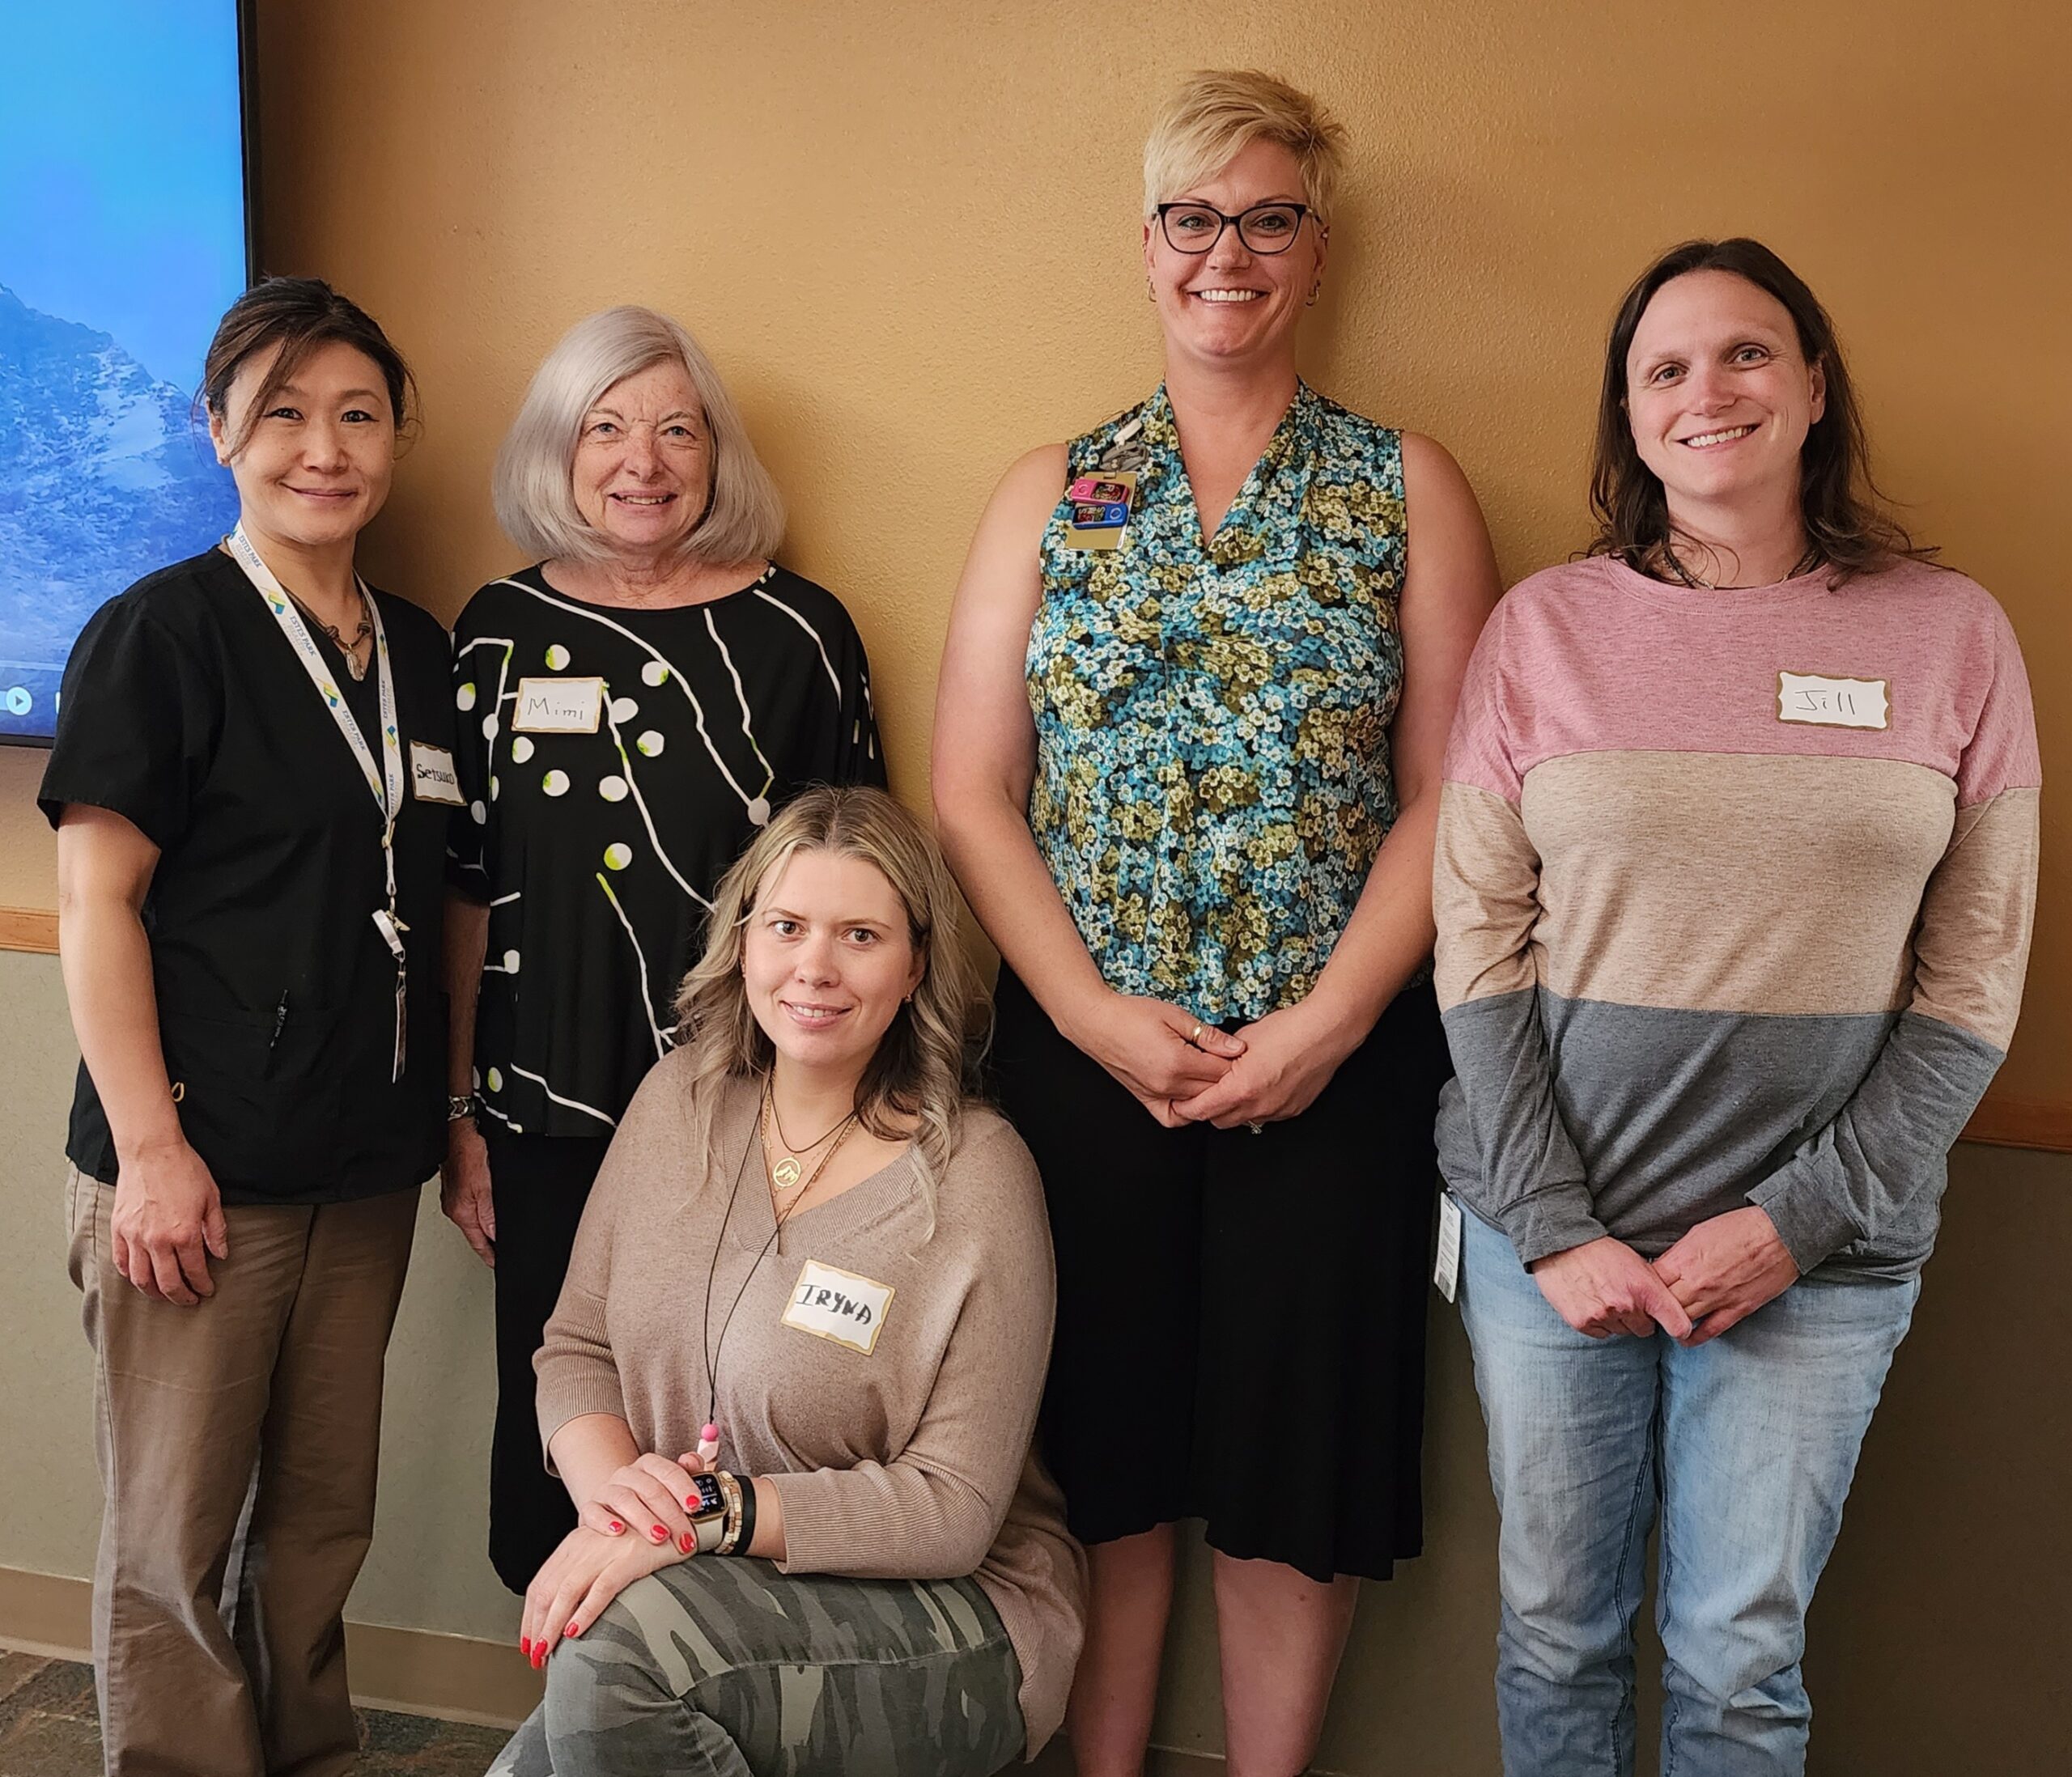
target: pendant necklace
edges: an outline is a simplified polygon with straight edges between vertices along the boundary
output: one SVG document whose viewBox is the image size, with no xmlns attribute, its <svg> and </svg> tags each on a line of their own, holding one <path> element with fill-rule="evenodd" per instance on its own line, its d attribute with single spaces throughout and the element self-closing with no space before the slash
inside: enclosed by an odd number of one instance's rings
<svg viewBox="0 0 2072 1777">
<path fill-rule="evenodd" d="M 322 631 L 344 655 L 347 669 L 355 683 L 364 681 L 367 670 L 357 651 L 361 644 L 374 633 L 371 616 L 367 612 L 363 594 L 361 599 L 361 619 L 350 642 L 344 638 L 339 627 L 325 622 L 299 598 L 291 593 L 290 596 L 305 620 Z"/>
<path fill-rule="evenodd" d="M 813 1178 L 817 1178 L 856 1120 L 857 1113 L 853 1109 L 821 1136 L 801 1147 L 795 1147 L 783 1132 L 774 1105 L 774 1076 L 766 1082 L 762 1108 L 762 1128 L 766 1146 L 776 1150 L 768 1168 L 772 1186 L 779 1192 L 790 1192 L 805 1179 L 809 1187 Z M 801 1156 L 811 1153 L 833 1136 L 837 1139 L 808 1178 Z M 774 1133 L 775 1143 L 768 1140 Z"/>
</svg>

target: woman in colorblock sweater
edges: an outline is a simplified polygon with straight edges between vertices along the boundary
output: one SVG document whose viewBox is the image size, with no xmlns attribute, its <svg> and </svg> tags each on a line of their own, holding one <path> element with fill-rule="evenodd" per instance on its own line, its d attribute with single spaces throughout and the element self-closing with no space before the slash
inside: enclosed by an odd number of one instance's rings
<svg viewBox="0 0 2072 1777">
<path fill-rule="evenodd" d="M 1633 1769 L 1633 1617 L 1645 1537 L 1660 1516 L 1664 1768 L 1733 1776 L 1802 1771 L 1811 1710 L 1799 1673 L 1807 1606 L 1833 1543 L 1862 1438 L 1918 1295 L 1951 1146 L 2000 1063 L 2015 1026 L 2028 947 L 2036 870 L 2040 768 L 2028 685 L 2009 621 L 1981 587 L 1936 566 L 1877 509 L 1849 380 L 1827 315 L 1800 278 L 1759 243 L 1690 242 L 1658 260 L 1628 292 L 1610 338 L 1594 477 L 1600 532 L 1590 558 L 1533 576 L 1499 606 L 1471 664 L 1446 764 L 1436 858 L 1438 992 L 1458 1075 L 1441 1101 L 1441 1167 L 1464 1218 L 1461 1286 L 1501 1512 L 1499 1713 L 1509 1777 L 1577 1777 Z"/>
<path fill-rule="evenodd" d="M 567 1280 L 537 1363 L 541 1435 L 581 1519 L 527 1591 L 521 1650 L 549 1673 L 546 1700 L 493 1767 L 516 1777 L 661 1773 L 989 1773 L 1038 1750 L 1059 1722 L 1081 1637 L 1081 1561 L 1054 1485 L 1028 1454 L 1048 1351 L 1055 1283 L 1039 1184 L 1029 1153 L 1000 1118 L 965 1100 L 971 977 L 953 931 L 956 890 L 926 829 L 881 791 L 817 786 L 782 809 L 720 884 L 706 952 L 683 987 L 678 1045 L 639 1087 L 585 1209 Z"/>
</svg>

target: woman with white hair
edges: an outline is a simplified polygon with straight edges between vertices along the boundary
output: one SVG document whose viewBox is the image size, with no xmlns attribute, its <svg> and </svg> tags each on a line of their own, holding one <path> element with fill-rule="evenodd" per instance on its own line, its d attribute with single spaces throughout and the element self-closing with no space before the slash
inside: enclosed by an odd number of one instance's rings
<svg viewBox="0 0 2072 1777">
<path fill-rule="evenodd" d="M 1233 1777 L 1296 1771 L 1313 1750 L 1358 1588 L 1419 1549 L 1425 1265 L 1433 1207 L 1434 1103 L 1448 1068 L 1429 978 L 1433 834 L 1441 750 L 1467 657 L 1499 588 L 1474 494 L 1441 446 L 1354 414 L 1305 385 L 1296 371 L 1297 324 L 1323 289 L 1343 134 L 1312 99 L 1260 74 L 1191 77 L 1157 124 L 1145 152 L 1142 249 L 1149 295 L 1163 333 L 1165 381 L 1149 397 L 1077 439 L 1025 456 L 1001 482 L 971 548 L 941 673 L 933 782 L 945 848 L 1004 961 L 996 1053 L 1000 1095 L 1042 1170 L 1056 1252 L 1060 1304 L 1042 1437 L 1091 1562 L 1092 1610 L 1068 1724 L 1081 1777 L 1140 1771 L 1172 1590 L 1175 1520 L 1203 1518 L 1215 1559 L 1228 1754 Z"/>
<path fill-rule="evenodd" d="M 491 1461 L 490 1557 L 507 1586 L 521 1593 L 575 1521 L 564 1490 L 544 1470 L 535 1423 L 533 1359 L 560 1287 L 586 1198 L 612 1133 L 643 1076 L 672 1047 L 670 997 L 697 952 L 715 884 L 776 807 L 811 782 L 884 783 L 864 647 L 839 600 L 771 559 L 782 537 L 782 503 L 713 364 L 684 328 L 652 309 L 623 305 L 573 326 L 535 374 L 496 464 L 493 490 L 499 523 L 536 564 L 484 586 L 455 627 L 459 777 L 471 817 L 458 820 L 447 932 L 452 1016 L 444 1208 L 495 1274 L 499 1397 Z"/>
</svg>

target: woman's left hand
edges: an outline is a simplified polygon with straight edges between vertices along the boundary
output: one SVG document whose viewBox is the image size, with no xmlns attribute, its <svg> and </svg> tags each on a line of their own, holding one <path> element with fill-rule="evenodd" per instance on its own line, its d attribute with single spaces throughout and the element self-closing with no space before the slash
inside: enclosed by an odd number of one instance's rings
<svg viewBox="0 0 2072 1777">
<path fill-rule="evenodd" d="M 1694 1322 L 1692 1333 L 1680 1342 L 1695 1347 L 1717 1337 L 1779 1296 L 1798 1279 L 1798 1266 L 1764 1209 L 1751 1205 L 1700 1221 L 1654 1262 L 1654 1268 Z"/>
<path fill-rule="evenodd" d="M 627 1585 L 664 1567 L 689 1559 L 673 1542 L 652 1543 L 643 1538 L 607 1536 L 580 1527 L 566 1537 L 527 1588 L 521 1624 L 520 1651 L 539 1669 L 563 1637 L 580 1635 Z"/>
<path fill-rule="evenodd" d="M 1271 1013 L 1237 1033 L 1247 1046 L 1231 1063 L 1221 1079 L 1191 1097 L 1174 1101 L 1173 1110 L 1182 1120 L 1211 1123 L 1223 1129 L 1293 1118 L 1309 1107 L 1357 1043 L 1315 1007 L 1314 997 Z"/>
</svg>

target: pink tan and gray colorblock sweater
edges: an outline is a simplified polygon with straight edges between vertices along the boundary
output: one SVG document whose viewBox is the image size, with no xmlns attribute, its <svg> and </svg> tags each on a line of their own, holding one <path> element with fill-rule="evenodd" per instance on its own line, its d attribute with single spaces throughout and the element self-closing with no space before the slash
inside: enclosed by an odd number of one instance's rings
<svg viewBox="0 0 2072 1777">
<path fill-rule="evenodd" d="M 694 1448 L 710 1407 L 721 1429 L 720 1468 L 772 1478 L 783 1504 L 788 1571 L 898 1580 L 973 1576 L 997 1609 L 1020 1662 L 1027 1756 L 1033 1757 L 1060 1722 L 1081 1637 L 1084 1558 L 1064 1528 L 1061 1496 L 1030 1449 L 1049 1351 L 1055 1288 L 1047 1224 L 1034 1160 L 1002 1118 L 969 1106 L 959 1147 L 939 1185 L 932 1236 L 911 1154 L 788 1222 L 779 1236 L 755 1141 L 759 1093 L 754 1083 L 728 1081 L 714 1117 L 714 1164 L 694 1147 L 686 1090 L 690 1056 L 681 1050 L 653 1067 L 628 1107 L 585 1209 L 563 1289 L 535 1363 L 542 1441 L 579 1414 L 607 1413 L 626 1419 L 640 1449 L 673 1457 Z M 717 1372 L 716 1404 L 707 1403 L 707 1353 Z"/>
<path fill-rule="evenodd" d="M 1530 1261 L 1609 1232 L 1653 1257 L 1700 1220 L 1754 1203 L 1767 1210 L 1802 1272 L 1823 1265 L 1901 1277 L 1918 1268 L 1934 1242 L 1948 1151 L 2002 1060 L 2018 1013 L 2036 897 L 2040 772 L 2029 688 L 2013 630 L 1992 597 L 1961 575 L 1909 562 L 1831 586 L 1825 570 L 1761 590 L 1706 592 L 1670 588 L 1604 558 L 1545 570 L 1512 591 L 1490 621 L 1470 666 L 1446 763 L 1435 862 L 1437 990 L 1458 1075 L 1441 1101 L 1440 1164 L 1451 1190 Z"/>
</svg>

